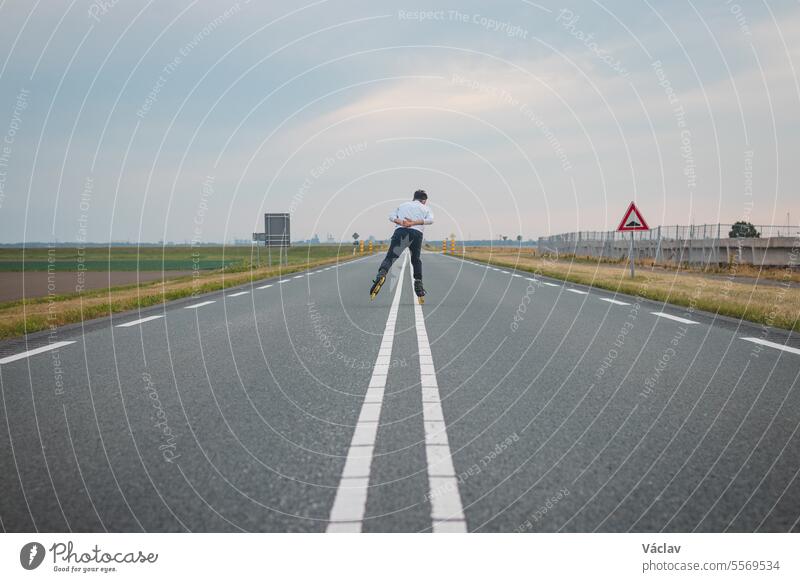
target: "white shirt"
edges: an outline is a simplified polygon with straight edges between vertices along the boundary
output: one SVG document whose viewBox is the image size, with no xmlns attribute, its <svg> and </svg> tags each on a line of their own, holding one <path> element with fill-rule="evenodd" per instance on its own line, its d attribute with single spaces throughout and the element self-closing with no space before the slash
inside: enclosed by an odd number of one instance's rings
<svg viewBox="0 0 800 582">
<path fill-rule="evenodd" d="M 414 200 L 402 204 L 393 212 L 389 216 L 390 221 L 407 219 L 412 220 L 421 220 L 427 225 L 432 224 L 434 219 L 432 211 L 424 204 L 418 201 Z M 421 225 L 416 225 L 408 227 L 424 233 L 424 227 Z M 402 228 L 402 225 L 395 225 L 395 228 Z"/>
</svg>

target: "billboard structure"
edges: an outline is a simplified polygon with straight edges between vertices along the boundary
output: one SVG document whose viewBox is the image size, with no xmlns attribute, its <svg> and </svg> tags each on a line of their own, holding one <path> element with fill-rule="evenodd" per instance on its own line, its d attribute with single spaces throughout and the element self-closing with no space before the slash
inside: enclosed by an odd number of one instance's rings
<svg viewBox="0 0 800 582">
<path fill-rule="evenodd" d="M 286 251 L 290 246 L 290 213 L 265 213 L 265 232 L 261 233 L 253 233 L 253 241 L 264 242 L 264 246 L 268 248 L 269 263 L 271 266 L 272 250 L 273 247 L 278 247 L 279 259 L 288 263 L 288 256 Z"/>
<path fill-rule="evenodd" d="M 290 217 L 289 213 L 265 213 L 265 246 L 272 247 L 278 247 L 285 248 L 290 246 Z"/>
</svg>

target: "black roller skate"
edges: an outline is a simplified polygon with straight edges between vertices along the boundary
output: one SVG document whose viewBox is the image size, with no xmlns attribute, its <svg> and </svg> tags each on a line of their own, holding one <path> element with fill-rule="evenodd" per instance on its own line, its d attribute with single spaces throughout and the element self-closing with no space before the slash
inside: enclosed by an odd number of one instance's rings
<svg viewBox="0 0 800 582">
<path fill-rule="evenodd" d="M 424 304 L 424 297 L 426 293 L 423 287 L 422 280 L 420 279 L 414 279 L 414 291 L 418 299 L 418 304 Z"/>
<path fill-rule="evenodd" d="M 370 292 L 370 296 L 371 300 L 374 300 L 384 283 L 386 279 L 385 273 L 379 271 L 376 277 L 373 282 Z"/>
</svg>

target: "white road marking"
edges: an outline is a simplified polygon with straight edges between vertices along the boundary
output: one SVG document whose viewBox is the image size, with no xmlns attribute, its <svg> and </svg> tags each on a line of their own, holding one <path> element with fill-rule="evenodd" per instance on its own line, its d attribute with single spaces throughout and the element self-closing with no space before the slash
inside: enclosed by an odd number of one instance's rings
<svg viewBox="0 0 800 582">
<path fill-rule="evenodd" d="M 409 253 L 404 252 L 402 265 L 395 293 L 387 320 L 377 358 L 351 442 L 332 508 L 327 529 L 327 533 L 361 532 L 367 499 L 371 465 L 389 367 L 404 275 Z"/>
<path fill-rule="evenodd" d="M 234 293 L 225 296 L 231 298 L 233 297 L 236 297 L 244 295 L 249 294 L 249 291 L 242 291 Z"/>
<path fill-rule="evenodd" d="M 427 469 L 429 480 L 429 496 L 431 507 L 432 528 L 434 533 L 456 532 L 461 534 L 467 530 L 459 489 L 448 440 L 435 370 L 425 324 L 422 306 L 415 301 L 415 324 L 420 362 L 420 374 Z"/>
<path fill-rule="evenodd" d="M 511 275 L 514 277 L 516 277 L 521 278 L 522 276 L 518 274 L 515 273 Z"/>
<path fill-rule="evenodd" d="M 154 320 L 159 319 L 165 317 L 162 315 L 154 315 L 151 316 L 132 321 L 121 324 L 116 325 L 115 327 L 129 327 L 142 324 Z"/>
<path fill-rule="evenodd" d="M 576 289 L 570 288 L 567 289 L 567 291 L 570 292 L 582 295 L 588 295 L 588 292 Z"/>
<path fill-rule="evenodd" d="M 215 301 L 213 300 L 208 300 L 210 301 L 206 301 L 199 303 L 191 305 L 185 307 L 185 309 L 194 309 L 198 308 L 215 303 Z"/>
<path fill-rule="evenodd" d="M 294 279 L 298 279 L 303 277 L 303 275 L 298 275 L 293 277 Z"/>
<path fill-rule="evenodd" d="M 269 288 L 273 286 L 273 284 L 268 284 L 261 286 L 258 287 L 256 288 L 260 290 Z"/>
<path fill-rule="evenodd" d="M 35 355 L 60 348 L 77 342 L 73 341 L 60 341 L 58 342 L 54 342 L 47 345 L 0 359 L 0 364 L 6 364 Z"/>
<path fill-rule="evenodd" d="M 526 279 L 533 282 L 538 282 L 538 280 L 534 278 L 527 277 Z"/>
<path fill-rule="evenodd" d="M 770 347 L 791 353 L 795 354 L 800 355 L 800 349 L 784 345 L 779 343 L 773 342 L 759 338 L 751 337 L 741 337 L 742 340 L 766 346 Z"/>
<path fill-rule="evenodd" d="M 277 283 L 284 284 L 282 283 L 287 283 L 291 281 L 290 279 L 283 279 L 285 280 L 281 280 Z"/>
<path fill-rule="evenodd" d="M 651 312 L 651 314 L 668 319 L 682 323 L 687 324 L 697 324 L 698 322 L 690 320 L 669 314 L 662 312 Z"/>
<path fill-rule="evenodd" d="M 630 303 L 608 298 L 602 298 L 601 296 L 600 300 L 611 303 L 617 305 L 626 306 L 631 305 Z"/>
<path fill-rule="evenodd" d="M 500 272 L 503 274 L 509 274 L 509 271 L 501 270 Z"/>
<path fill-rule="evenodd" d="M 542 281 L 542 284 L 553 287 L 559 287 L 560 285 L 548 282 Z"/>
</svg>

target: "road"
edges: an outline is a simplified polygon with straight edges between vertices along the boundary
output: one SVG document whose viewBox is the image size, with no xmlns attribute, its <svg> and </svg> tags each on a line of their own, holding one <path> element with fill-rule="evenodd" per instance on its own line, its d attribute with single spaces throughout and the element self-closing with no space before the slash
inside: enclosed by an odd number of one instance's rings
<svg viewBox="0 0 800 582">
<path fill-rule="evenodd" d="M 399 259 L 378 299 L 370 303 L 367 290 L 379 260 L 378 256 L 67 328 L 0 346 L 2 413 L 0 420 L 0 518 L 4 531 L 602 531 L 800 531 L 800 389 L 800 341 L 796 335 L 683 309 L 429 253 L 424 256 L 427 302 L 420 308 L 413 297 L 409 261 Z"/>
</svg>

